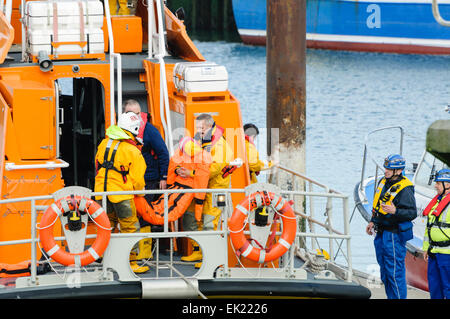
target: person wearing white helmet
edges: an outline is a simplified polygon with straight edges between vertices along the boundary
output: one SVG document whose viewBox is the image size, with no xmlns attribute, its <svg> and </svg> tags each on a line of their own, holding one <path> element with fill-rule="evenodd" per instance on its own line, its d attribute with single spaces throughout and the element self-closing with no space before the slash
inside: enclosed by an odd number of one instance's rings
<svg viewBox="0 0 450 319">
<path fill-rule="evenodd" d="M 137 136 L 141 123 L 139 116 L 131 112 L 123 113 L 119 116 L 117 125 L 111 125 L 106 131 L 107 137 L 102 141 L 98 147 L 95 159 L 97 174 L 95 178 L 94 192 L 117 191 L 126 191 L 143 190 L 145 185 L 144 176 L 146 168 L 145 161 L 138 146 L 141 143 L 137 140 Z M 132 193 L 127 195 L 111 195 L 107 196 L 107 212 L 113 228 L 120 224 L 120 232 L 125 233 L 135 233 L 140 231 L 140 228 Z M 135 273 L 143 273 L 150 269 L 146 266 L 139 266 L 136 261 L 137 249 L 137 245 L 135 245 L 130 254 L 130 266 Z M 97 195 L 95 199 L 101 203 L 102 197 Z"/>
</svg>

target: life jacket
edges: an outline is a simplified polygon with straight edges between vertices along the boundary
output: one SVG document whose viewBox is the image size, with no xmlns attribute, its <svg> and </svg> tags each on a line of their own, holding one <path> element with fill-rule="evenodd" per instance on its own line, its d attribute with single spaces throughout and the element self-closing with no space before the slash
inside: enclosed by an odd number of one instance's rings
<svg viewBox="0 0 450 319">
<path fill-rule="evenodd" d="M 212 147 L 218 142 L 223 135 L 224 131 L 224 129 L 214 123 L 213 126 L 210 131 L 211 136 L 207 136 L 203 139 L 202 140 L 199 133 L 198 133 L 194 136 L 194 140 L 198 143 L 200 143 L 202 148 L 208 151 L 211 151 Z"/>
<path fill-rule="evenodd" d="M 230 181 L 231 175 L 238 167 L 229 164 L 232 160 L 231 156 L 233 152 L 226 141 L 224 134 L 224 129 L 214 123 L 207 135 L 202 139 L 198 133 L 194 136 L 194 140 L 201 145 L 202 149 L 210 153 L 213 162 L 210 168 L 213 176 L 208 184 L 208 188 L 228 188 Z"/>
<path fill-rule="evenodd" d="M 422 214 L 427 217 L 427 225 L 423 243 L 428 246 L 427 249 L 428 252 L 450 254 L 450 223 L 448 214 L 449 210 L 446 211 L 446 209 L 450 203 L 450 195 L 448 194 L 442 198 L 438 195 L 433 198 L 424 210 Z M 447 213 L 442 214 L 445 210 Z"/>
<path fill-rule="evenodd" d="M 372 213 L 379 213 L 385 215 L 388 213 L 384 212 L 381 206 L 381 202 L 387 205 L 391 205 L 394 199 L 404 188 L 409 186 L 413 186 L 413 183 L 406 177 L 402 176 L 402 179 L 392 185 L 384 194 L 382 198 L 379 198 L 386 182 L 386 178 L 383 178 L 378 185 L 378 186 L 373 202 L 373 206 Z"/>
<path fill-rule="evenodd" d="M 97 171 L 101 168 L 105 168 L 104 181 L 104 190 L 106 193 L 107 189 L 107 182 L 108 174 L 109 170 L 113 170 L 117 172 L 122 175 L 123 182 L 126 183 L 127 181 L 127 175 L 129 174 L 129 170 L 125 170 L 124 166 L 122 165 L 119 171 L 114 165 L 114 161 L 117 150 L 121 142 L 120 141 L 116 143 L 112 151 L 112 153 L 110 158 L 108 161 L 108 157 L 113 140 L 109 138 L 104 154 L 104 159 L 102 163 L 98 162 L 97 163 Z"/>
<path fill-rule="evenodd" d="M 12 264 L 0 263 L 0 278 L 13 277 L 31 276 L 31 271 L 30 269 L 31 263 L 28 261 L 24 261 L 16 264 Z"/>
<path fill-rule="evenodd" d="M 211 162 L 210 154 L 199 147 L 195 147 L 190 142 L 189 144 L 177 149 L 169 161 L 167 183 L 169 189 L 207 189 L 209 178 L 209 166 Z M 203 208 L 203 203 L 205 199 L 206 193 L 172 193 L 168 195 L 168 221 L 171 222 L 179 219 L 190 205 L 193 200 L 195 200 L 195 217 L 200 220 Z M 161 195 L 159 198 L 149 203 L 142 197 L 134 197 L 137 212 L 143 219 L 152 224 L 159 225 L 164 224 L 164 195 Z M 180 167 L 187 168 L 193 172 L 193 176 L 186 178 L 177 175 L 175 171 Z"/>
<path fill-rule="evenodd" d="M 148 122 L 149 118 L 149 114 L 145 112 L 140 112 L 140 114 L 142 122 L 139 131 L 138 136 L 142 141 L 146 123 Z"/>
<path fill-rule="evenodd" d="M 445 196 L 443 199 L 439 200 L 439 195 L 436 195 L 430 202 L 423 211 L 423 216 L 427 216 L 431 213 L 433 215 L 437 217 L 441 216 L 440 215 L 443 211 L 450 203 L 450 195 Z"/>
<path fill-rule="evenodd" d="M 95 158 L 96 170 L 95 184 L 94 189 L 97 192 L 110 191 L 128 191 L 144 189 L 145 185 L 144 177 L 146 166 L 143 156 L 131 134 L 126 132 L 115 125 L 111 125 L 106 131 L 107 138 L 102 141 L 98 147 Z M 115 203 L 123 200 L 132 199 L 135 195 L 125 194 L 123 195 L 108 195 L 108 199 Z M 101 196 L 96 196 L 97 201 L 101 199 Z"/>
<path fill-rule="evenodd" d="M 114 161 L 116 153 L 119 147 L 121 142 L 125 142 L 139 148 L 138 144 L 125 133 L 122 129 L 112 126 L 107 130 L 107 134 L 109 138 L 104 154 L 103 162 L 101 163 L 97 161 L 96 166 L 97 173 L 100 168 L 105 168 L 104 183 L 104 191 L 107 191 L 107 185 L 108 171 L 113 170 L 117 172 L 122 175 L 123 182 L 126 183 L 127 181 L 127 175 L 129 174 L 129 170 L 126 170 L 122 164 L 119 171 L 114 165 Z M 109 160 L 108 159 L 110 151 L 112 144 L 116 139 L 118 141 L 113 148 L 112 153 Z"/>
</svg>

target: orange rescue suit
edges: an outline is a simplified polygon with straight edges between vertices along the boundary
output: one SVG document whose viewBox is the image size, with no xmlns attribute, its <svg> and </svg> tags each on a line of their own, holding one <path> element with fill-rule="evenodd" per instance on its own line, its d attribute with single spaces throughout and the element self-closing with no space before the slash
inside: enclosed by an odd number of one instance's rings
<svg viewBox="0 0 450 319">
<path fill-rule="evenodd" d="M 201 147 L 190 139 L 188 142 L 181 145 L 175 151 L 169 162 L 167 179 L 168 189 L 207 189 L 210 172 L 209 168 L 212 161 L 210 153 L 201 149 Z M 168 194 L 168 221 L 171 222 L 177 220 L 182 216 L 193 200 L 195 201 L 195 212 L 196 218 L 201 219 L 204 199 L 207 193 L 194 193 L 172 193 Z M 158 199 L 150 203 L 147 202 L 144 197 L 135 197 L 134 200 L 138 214 L 145 220 L 150 223 L 156 225 L 160 225 L 164 224 L 164 197 L 162 194 Z M 183 178 L 175 173 L 176 169 L 180 167 L 188 169 L 192 172 L 191 177 Z"/>
</svg>

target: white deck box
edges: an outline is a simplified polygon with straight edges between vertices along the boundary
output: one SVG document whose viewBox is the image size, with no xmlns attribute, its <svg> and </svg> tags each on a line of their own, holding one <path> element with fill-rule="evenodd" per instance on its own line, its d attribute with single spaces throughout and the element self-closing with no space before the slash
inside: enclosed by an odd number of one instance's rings
<svg viewBox="0 0 450 319">
<path fill-rule="evenodd" d="M 37 55 L 39 51 L 45 50 L 48 55 L 75 54 L 93 54 L 104 53 L 104 34 L 102 29 L 103 23 L 103 6 L 101 2 L 97 0 L 85 0 L 83 1 L 59 1 L 55 2 L 39 1 L 35 1 L 27 2 L 25 11 L 27 44 L 27 52 L 32 55 Z M 83 47 L 76 43 L 84 41 L 88 43 Z M 52 42 L 61 44 L 52 46 Z"/>
<path fill-rule="evenodd" d="M 27 32 L 27 49 L 28 53 L 37 56 L 39 51 L 45 50 L 48 55 L 75 54 L 93 54 L 104 53 L 104 35 L 102 29 L 85 30 L 83 41 L 87 42 L 86 46 L 83 48 L 76 44 L 64 44 L 56 48 L 51 45 L 53 38 L 53 32 L 49 30 L 36 30 Z M 76 29 L 71 30 L 65 29 L 61 29 L 58 35 L 58 42 L 78 42 L 81 40 L 80 31 Z"/>
<path fill-rule="evenodd" d="M 32 29 L 41 28 L 48 28 L 53 29 L 54 17 L 54 3 L 56 6 L 56 11 L 57 15 L 56 19 L 58 23 L 58 28 L 80 28 L 80 14 L 82 11 L 84 24 L 90 28 L 101 28 L 103 24 L 103 6 L 101 2 L 97 0 L 89 0 L 87 1 L 59 1 L 55 2 L 39 1 L 35 1 L 27 2 L 25 11 L 26 19 L 26 26 Z"/>
<path fill-rule="evenodd" d="M 175 65 L 173 73 L 175 87 L 179 90 L 189 93 L 200 92 L 220 92 L 228 90 L 228 73 L 225 67 L 211 62 L 182 62 Z"/>
</svg>

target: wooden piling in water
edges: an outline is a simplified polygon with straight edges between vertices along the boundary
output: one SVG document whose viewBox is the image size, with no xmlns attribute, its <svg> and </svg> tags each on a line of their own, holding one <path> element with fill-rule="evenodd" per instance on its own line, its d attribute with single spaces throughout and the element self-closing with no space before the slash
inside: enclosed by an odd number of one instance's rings
<svg viewBox="0 0 450 319">
<path fill-rule="evenodd" d="M 267 54 L 266 78 L 267 90 L 267 109 L 268 149 L 270 155 L 278 151 L 280 163 L 296 171 L 305 172 L 306 106 L 306 0 L 286 0 L 282 1 L 272 0 L 267 0 L 267 40 L 266 44 Z M 278 136 L 274 133 L 273 129 L 278 129 Z"/>
</svg>

